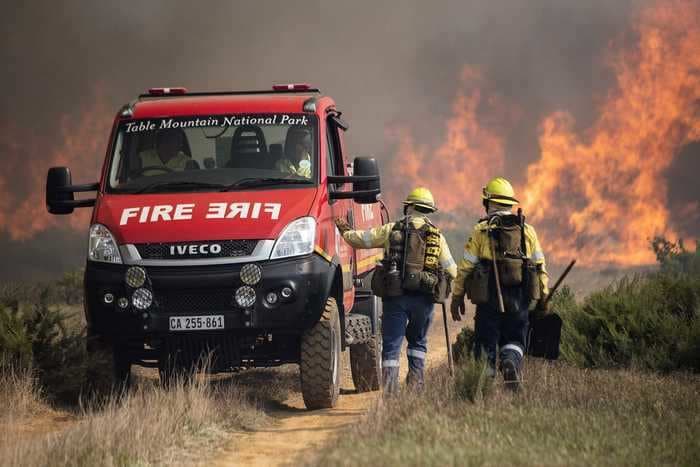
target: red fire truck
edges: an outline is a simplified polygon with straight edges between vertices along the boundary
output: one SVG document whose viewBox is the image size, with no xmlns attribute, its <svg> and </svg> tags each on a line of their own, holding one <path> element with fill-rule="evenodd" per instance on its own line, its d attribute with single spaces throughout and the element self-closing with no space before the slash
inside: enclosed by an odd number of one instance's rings
<svg viewBox="0 0 700 467">
<path fill-rule="evenodd" d="M 382 250 L 352 250 L 343 241 L 332 219 L 341 216 L 358 228 L 373 228 L 383 222 L 378 169 L 374 158 L 356 158 L 350 165 L 343 136 L 349 130 L 333 100 L 307 85 L 294 83 L 263 91 L 191 93 L 183 88 L 154 88 L 123 107 L 114 120 L 100 182 L 73 186 L 69 168 L 55 166 L 47 171 L 46 204 L 51 214 L 68 214 L 81 207 L 93 207 L 85 272 L 85 312 L 88 325 L 88 348 L 95 352 L 109 352 L 114 383 L 127 384 L 132 364 L 157 367 L 165 383 L 184 369 L 196 368 L 206 354 L 208 371 L 217 372 L 299 363 L 303 397 L 309 409 L 335 406 L 342 375 L 341 353 L 349 348 L 353 380 L 358 391 L 378 390 L 381 376 L 380 303 L 369 291 L 370 276 Z M 76 198 L 75 193 L 96 191 L 95 198 Z"/>
</svg>

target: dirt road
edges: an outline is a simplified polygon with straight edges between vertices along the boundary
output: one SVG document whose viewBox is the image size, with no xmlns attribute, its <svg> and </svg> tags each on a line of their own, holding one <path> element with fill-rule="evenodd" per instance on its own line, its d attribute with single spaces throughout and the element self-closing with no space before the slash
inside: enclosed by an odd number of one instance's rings
<svg viewBox="0 0 700 467">
<path fill-rule="evenodd" d="M 379 392 L 356 394 L 350 376 L 350 371 L 346 361 L 345 377 L 338 406 L 333 409 L 307 411 L 304 407 L 301 394 L 296 391 L 280 406 L 270 410 L 268 414 L 275 419 L 272 427 L 249 433 L 235 433 L 230 444 L 212 464 L 219 466 L 241 465 L 250 466 L 273 466 L 294 465 L 321 446 L 329 442 L 343 430 L 359 420 L 378 398 Z M 428 358 L 428 366 L 441 362 L 447 358 L 441 309 L 436 306 L 433 325 L 430 332 Z M 450 323 L 450 331 L 453 340 L 463 323 L 452 323 L 448 316 Z M 407 363 L 404 350 L 402 354 L 401 371 L 405 375 Z"/>
</svg>

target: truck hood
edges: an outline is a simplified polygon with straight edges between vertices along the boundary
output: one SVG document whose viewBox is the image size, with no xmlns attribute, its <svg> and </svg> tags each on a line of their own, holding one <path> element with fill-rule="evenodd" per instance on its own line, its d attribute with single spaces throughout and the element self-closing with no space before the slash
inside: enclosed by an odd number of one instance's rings
<svg viewBox="0 0 700 467">
<path fill-rule="evenodd" d="M 94 210 L 93 223 L 101 223 L 111 230 L 118 244 L 163 243 L 236 239 L 276 239 L 287 224 L 296 219 L 308 215 L 317 191 L 317 187 L 309 188 L 277 189 L 245 191 L 147 194 L 101 194 Z"/>
</svg>

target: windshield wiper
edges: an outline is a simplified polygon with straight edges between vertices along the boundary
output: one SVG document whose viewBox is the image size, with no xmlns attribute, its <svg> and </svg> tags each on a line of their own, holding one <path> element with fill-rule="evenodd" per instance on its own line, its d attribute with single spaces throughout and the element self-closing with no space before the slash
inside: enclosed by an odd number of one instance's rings
<svg viewBox="0 0 700 467">
<path fill-rule="evenodd" d="M 241 179 L 227 186 L 223 187 L 220 191 L 230 191 L 237 188 L 264 186 L 283 184 L 309 184 L 314 183 L 310 180 L 287 178 L 263 177 L 251 177 Z"/>
<path fill-rule="evenodd" d="M 216 183 L 181 181 L 173 181 L 169 182 L 161 182 L 150 184 L 132 192 L 132 193 L 137 194 L 150 192 L 156 189 L 167 188 L 167 189 L 190 188 L 219 188 L 226 187 L 226 185 Z"/>
</svg>

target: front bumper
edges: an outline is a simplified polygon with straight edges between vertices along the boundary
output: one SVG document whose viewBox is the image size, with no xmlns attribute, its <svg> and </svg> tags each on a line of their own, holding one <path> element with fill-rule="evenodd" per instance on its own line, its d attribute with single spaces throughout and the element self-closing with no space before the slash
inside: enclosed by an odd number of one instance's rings
<svg viewBox="0 0 700 467">
<path fill-rule="evenodd" d="M 208 266 L 144 267 L 148 277 L 147 285 L 153 292 L 153 305 L 146 310 L 136 310 L 131 303 L 125 310 L 118 306 L 119 298 L 127 298 L 130 302 L 133 291 L 125 284 L 125 273 L 130 266 L 87 262 L 85 276 L 85 304 L 89 333 L 111 341 L 138 343 L 144 349 L 144 342 L 182 339 L 194 336 L 257 339 L 262 335 L 298 336 L 319 320 L 334 274 L 334 266 L 316 254 L 283 260 L 256 262 L 262 268 L 262 277 L 259 283 L 253 286 L 256 292 L 255 305 L 245 309 L 237 306 L 234 299 L 235 291 L 244 285 L 240 278 L 240 270 L 246 263 Z M 224 330 L 210 331 L 169 331 L 169 317 L 175 316 L 215 315 L 224 315 Z M 268 304 L 264 297 L 270 292 L 276 292 L 280 298 L 275 305 Z M 292 288 L 293 295 L 285 300 L 279 292 L 286 287 Z M 110 304 L 105 302 L 105 294 L 111 294 L 114 298 Z"/>
</svg>

